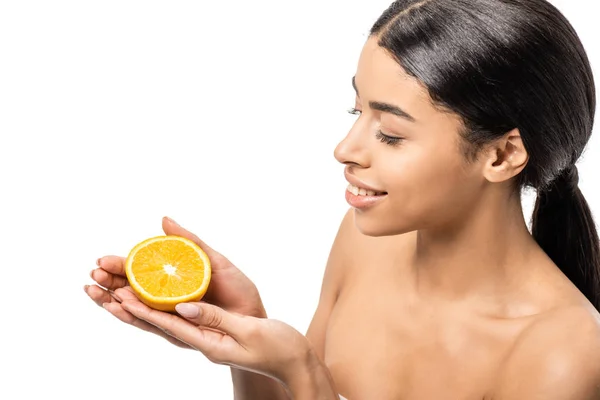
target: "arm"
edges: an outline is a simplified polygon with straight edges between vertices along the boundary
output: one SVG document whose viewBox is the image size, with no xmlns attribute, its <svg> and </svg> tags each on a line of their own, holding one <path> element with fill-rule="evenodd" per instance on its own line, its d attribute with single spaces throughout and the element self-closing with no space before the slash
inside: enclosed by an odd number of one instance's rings
<svg viewBox="0 0 600 400">
<path fill-rule="evenodd" d="M 298 373 L 294 374 L 294 378 L 288 382 L 287 387 L 289 397 L 295 400 L 339 400 L 339 396 L 335 389 L 335 385 L 329 371 L 318 355 L 311 351 L 303 367 Z"/>
<path fill-rule="evenodd" d="M 233 368 L 231 370 L 234 387 L 235 400 L 272 399 L 276 400 L 293 398 L 314 400 L 319 398 L 314 393 L 327 392 L 327 387 L 334 385 L 329 373 L 323 362 L 325 335 L 328 320 L 341 286 L 341 274 L 344 263 L 343 259 L 344 249 L 347 244 L 350 232 L 354 226 L 352 210 L 349 210 L 344 217 L 333 244 L 325 270 L 319 303 L 306 335 L 314 350 L 302 371 L 290 385 L 287 389 L 277 381 L 262 375 Z"/>
<path fill-rule="evenodd" d="M 331 249 L 325 270 L 322 284 L 319 302 L 316 310 L 306 334 L 314 349 L 317 356 L 324 361 L 325 341 L 328 321 L 336 302 L 342 287 L 343 281 L 343 273 L 348 264 L 345 258 L 346 250 L 351 245 L 352 235 L 354 229 L 354 223 L 353 210 L 349 209 L 345 215 L 342 221 Z"/>
<path fill-rule="evenodd" d="M 286 393 L 283 386 L 277 381 L 267 376 L 231 367 L 231 373 L 234 390 L 234 400 L 289 400 L 290 398 Z"/>
<path fill-rule="evenodd" d="M 267 376 L 233 367 L 230 367 L 233 387 L 234 400 L 289 400 L 290 398 L 282 384 L 278 381 Z M 267 318 L 266 312 L 263 307 L 260 314 L 255 317 L 262 318 Z"/>
</svg>

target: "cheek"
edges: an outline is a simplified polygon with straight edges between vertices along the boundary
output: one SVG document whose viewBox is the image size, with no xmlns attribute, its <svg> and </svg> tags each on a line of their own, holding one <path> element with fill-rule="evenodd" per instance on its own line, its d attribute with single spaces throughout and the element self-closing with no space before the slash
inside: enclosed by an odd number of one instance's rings
<svg viewBox="0 0 600 400">
<path fill-rule="evenodd" d="M 463 170 L 461 157 L 440 146 L 428 146 L 408 148 L 405 154 L 388 160 L 388 168 L 384 170 L 384 183 L 397 199 L 419 203 L 432 201 L 437 202 L 436 194 L 443 195 L 452 189 L 461 178 Z"/>
<path fill-rule="evenodd" d="M 388 167 L 382 173 L 382 181 L 389 192 L 385 207 L 381 207 L 381 212 L 377 217 L 370 220 L 364 219 L 363 223 L 365 231 L 370 231 L 372 236 L 399 234 L 430 227 L 436 224 L 440 224 L 465 202 L 464 197 L 465 171 L 460 155 L 450 154 L 442 149 L 442 151 L 423 151 L 405 155 L 387 163 Z"/>
<path fill-rule="evenodd" d="M 388 193 L 387 199 L 378 206 L 366 211 L 356 211 L 355 220 L 357 228 L 364 234 L 370 236 L 384 236 L 401 234 L 422 229 L 430 229 L 450 224 L 470 211 L 477 196 L 474 183 L 473 171 L 466 166 L 464 157 L 457 142 L 458 136 L 450 134 L 453 130 L 442 126 L 422 134 L 427 138 L 403 142 L 399 148 L 378 147 L 372 158 L 372 172 L 378 177 L 377 181 Z M 435 132 L 451 132 L 446 135 L 436 135 Z"/>
</svg>

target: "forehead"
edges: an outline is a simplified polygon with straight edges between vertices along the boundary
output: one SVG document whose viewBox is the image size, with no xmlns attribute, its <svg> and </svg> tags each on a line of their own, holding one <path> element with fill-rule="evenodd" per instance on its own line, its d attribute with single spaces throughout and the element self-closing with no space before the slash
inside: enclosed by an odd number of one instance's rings
<svg viewBox="0 0 600 400">
<path fill-rule="evenodd" d="M 378 37 L 374 36 L 368 39 L 362 49 L 358 63 L 355 78 L 356 85 L 359 92 L 361 102 L 376 101 L 384 102 L 396 105 L 405 110 L 419 121 L 441 122 L 461 125 L 459 116 L 441 109 L 434 104 L 425 86 L 413 76 L 409 75 L 387 50 L 378 45 Z"/>
<path fill-rule="evenodd" d="M 387 50 L 381 47 L 377 43 L 377 37 L 371 37 L 366 42 L 361 52 L 357 67 L 356 80 L 357 85 L 362 97 L 364 92 L 383 94 L 394 95 L 409 98 L 418 98 L 424 101 L 429 101 L 429 97 L 426 89 L 418 80 L 406 73 L 397 61 L 389 54 Z"/>
</svg>

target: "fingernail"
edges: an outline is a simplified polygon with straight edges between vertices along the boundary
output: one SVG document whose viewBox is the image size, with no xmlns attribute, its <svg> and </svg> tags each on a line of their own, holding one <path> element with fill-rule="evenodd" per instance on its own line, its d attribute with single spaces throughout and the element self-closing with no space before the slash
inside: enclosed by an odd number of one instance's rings
<svg viewBox="0 0 600 400">
<path fill-rule="evenodd" d="M 109 303 L 103 303 L 102 306 L 104 309 L 107 309 Z"/>
<path fill-rule="evenodd" d="M 172 223 L 178 226 L 180 226 L 178 223 L 171 218 L 169 217 L 166 218 Z"/>
<path fill-rule="evenodd" d="M 96 265 L 99 266 L 100 266 L 101 258 L 98 258 L 96 262 Z"/>
<path fill-rule="evenodd" d="M 200 315 L 200 310 L 198 306 L 187 303 L 179 303 L 181 304 L 177 304 L 175 308 L 178 313 L 184 317 L 188 318 L 192 318 L 196 317 Z"/>
<path fill-rule="evenodd" d="M 87 294 L 87 291 L 89 287 L 89 285 L 84 285 L 84 290 Z"/>
<path fill-rule="evenodd" d="M 92 279 L 95 279 L 93 278 L 93 274 L 95 270 L 94 268 L 93 270 L 91 270 L 90 274 L 89 274 Z"/>
</svg>

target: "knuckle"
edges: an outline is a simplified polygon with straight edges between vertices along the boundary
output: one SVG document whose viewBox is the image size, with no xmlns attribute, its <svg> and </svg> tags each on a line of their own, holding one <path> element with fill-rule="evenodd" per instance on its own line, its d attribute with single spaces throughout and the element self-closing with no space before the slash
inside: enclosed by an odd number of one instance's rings
<svg viewBox="0 0 600 400">
<path fill-rule="evenodd" d="M 164 331 L 170 336 L 177 338 L 176 327 L 176 317 L 172 316 L 166 321 L 166 322 L 163 327 Z"/>
<path fill-rule="evenodd" d="M 201 246 L 202 242 L 201 240 L 196 234 L 189 232 L 190 236 L 189 238 L 195 243 L 199 246 Z"/>
<path fill-rule="evenodd" d="M 226 265 L 230 262 L 229 261 L 226 257 L 221 254 L 217 252 L 211 254 L 211 262 L 217 265 Z"/>
<path fill-rule="evenodd" d="M 122 321 L 131 325 L 139 329 L 143 329 L 143 325 L 142 321 L 130 314 L 128 315 L 124 315 L 122 319 L 121 318 Z"/>
<path fill-rule="evenodd" d="M 159 327 L 159 328 L 162 332 L 170 337 L 175 338 L 176 338 L 176 336 L 173 331 L 171 327 L 169 326 L 165 326 L 163 327 Z"/>
<path fill-rule="evenodd" d="M 109 303 L 111 302 L 111 298 L 109 294 L 103 290 L 102 289 L 98 289 L 92 298 L 96 303 L 98 306 L 102 307 L 104 303 Z"/>
<path fill-rule="evenodd" d="M 249 324 L 249 325 L 246 331 L 246 336 L 248 340 L 253 341 L 258 339 L 262 336 L 262 332 L 260 328 L 257 324 Z"/>
<path fill-rule="evenodd" d="M 206 314 L 206 321 L 207 325 L 213 327 L 218 328 L 222 326 L 222 316 L 218 313 L 212 311 Z"/>
<path fill-rule="evenodd" d="M 93 299 L 97 306 L 102 307 L 105 302 L 103 297 L 98 297 Z"/>
</svg>

